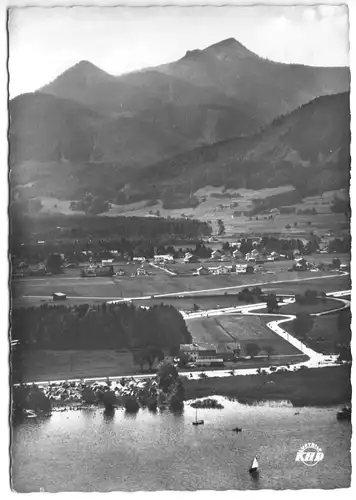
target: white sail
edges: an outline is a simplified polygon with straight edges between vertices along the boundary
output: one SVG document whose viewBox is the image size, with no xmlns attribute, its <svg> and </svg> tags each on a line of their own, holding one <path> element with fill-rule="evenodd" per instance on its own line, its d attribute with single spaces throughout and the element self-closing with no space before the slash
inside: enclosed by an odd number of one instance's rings
<svg viewBox="0 0 356 500">
<path fill-rule="evenodd" d="M 258 465 L 257 457 L 255 456 L 252 463 L 251 468 L 251 470 L 257 470 L 259 466 Z"/>
</svg>

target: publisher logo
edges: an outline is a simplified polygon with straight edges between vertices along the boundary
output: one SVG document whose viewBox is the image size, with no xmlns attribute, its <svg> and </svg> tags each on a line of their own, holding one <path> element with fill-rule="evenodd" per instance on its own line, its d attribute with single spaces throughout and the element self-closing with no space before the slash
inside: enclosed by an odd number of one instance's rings
<svg viewBox="0 0 356 500">
<path fill-rule="evenodd" d="M 321 449 L 317 444 L 313 443 L 305 443 L 300 449 L 297 453 L 295 461 L 298 462 L 303 462 L 307 466 L 314 466 L 318 463 L 323 460 L 324 454 Z"/>
</svg>

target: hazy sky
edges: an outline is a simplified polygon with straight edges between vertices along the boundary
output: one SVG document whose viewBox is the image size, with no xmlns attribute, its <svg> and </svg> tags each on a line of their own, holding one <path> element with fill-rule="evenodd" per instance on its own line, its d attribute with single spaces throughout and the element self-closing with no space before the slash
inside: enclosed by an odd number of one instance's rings
<svg viewBox="0 0 356 500">
<path fill-rule="evenodd" d="M 226 38 L 234 37 L 257 54 L 276 61 L 332 66 L 348 65 L 348 21 L 347 8 L 342 6 L 268 7 L 254 7 L 138 8 L 17 8 L 11 10 L 9 27 L 10 49 L 9 65 L 10 75 L 10 96 L 33 91 L 47 83 L 71 66 L 81 60 L 88 60 L 108 72 L 117 75 L 134 70 L 179 59 L 189 50 L 197 48 L 201 49 Z"/>
</svg>

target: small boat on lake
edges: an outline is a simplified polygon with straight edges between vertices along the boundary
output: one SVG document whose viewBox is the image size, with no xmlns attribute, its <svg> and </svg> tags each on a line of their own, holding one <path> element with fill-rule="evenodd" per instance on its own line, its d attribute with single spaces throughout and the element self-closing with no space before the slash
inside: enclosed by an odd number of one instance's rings
<svg viewBox="0 0 356 500">
<path fill-rule="evenodd" d="M 232 429 L 232 431 L 237 433 L 242 432 L 242 428 L 235 427 L 237 428 Z"/>
<path fill-rule="evenodd" d="M 255 456 L 250 467 L 249 472 L 252 474 L 256 474 L 259 470 L 259 465 L 257 459 L 257 457 Z"/>
<path fill-rule="evenodd" d="M 340 420 L 351 420 L 351 407 L 344 407 L 338 412 L 337 413 L 337 419 Z"/>
<path fill-rule="evenodd" d="M 192 424 L 196 426 L 198 425 L 202 425 L 204 424 L 204 420 L 198 420 L 197 417 L 197 408 L 196 411 L 196 417 L 195 421 L 192 422 Z"/>
</svg>

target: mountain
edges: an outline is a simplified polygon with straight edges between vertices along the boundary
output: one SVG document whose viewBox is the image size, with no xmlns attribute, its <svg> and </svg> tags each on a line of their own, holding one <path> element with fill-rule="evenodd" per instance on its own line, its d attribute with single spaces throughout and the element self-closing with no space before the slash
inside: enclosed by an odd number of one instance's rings
<svg viewBox="0 0 356 500">
<path fill-rule="evenodd" d="M 125 115 L 158 126 L 164 126 L 173 132 L 190 127 L 188 135 L 194 145 L 207 144 L 233 137 L 251 134 L 277 117 L 287 113 L 319 96 L 349 91 L 350 82 L 349 67 L 329 68 L 277 63 L 259 57 L 234 39 L 227 39 L 202 50 L 188 51 L 182 59 L 174 62 L 120 76 L 112 76 L 87 61 L 82 61 L 60 75 L 52 82 L 39 90 L 40 92 L 75 101 L 98 112 L 115 117 Z"/>
<path fill-rule="evenodd" d="M 234 39 L 228 39 L 201 50 L 190 51 L 178 61 L 120 76 L 110 75 L 86 60 L 80 62 L 60 75 L 52 82 L 33 93 L 21 95 L 10 101 L 10 159 L 13 185 L 31 185 L 28 196 L 53 196 L 74 199 L 88 189 L 114 200 L 150 199 L 162 197 L 186 196 L 199 187 L 209 184 L 242 187 L 264 187 L 308 180 L 308 186 L 320 189 L 331 184 L 333 174 L 337 183 L 344 183 L 349 157 L 349 111 L 348 96 L 350 73 L 348 68 L 323 68 L 277 63 L 259 57 Z M 124 196 L 120 191 L 129 184 Z M 332 153 L 326 148 L 332 145 Z"/>
<path fill-rule="evenodd" d="M 118 117 L 99 113 L 73 100 L 65 99 L 42 93 L 22 94 L 9 102 L 10 124 L 9 130 L 10 140 L 10 164 L 14 166 L 26 161 L 49 162 L 53 161 L 66 162 L 92 162 L 113 161 L 120 165 L 138 166 L 153 163 L 194 146 L 195 143 L 181 136 L 168 128 L 164 128 L 157 124 L 153 127 L 151 121 L 124 115 Z"/>
<path fill-rule="evenodd" d="M 184 57 L 178 61 L 160 66 L 156 70 L 184 80 L 202 88 L 212 86 L 231 98 L 236 99 L 240 102 L 257 103 L 255 113 L 261 123 L 267 123 L 277 116 L 287 113 L 319 96 L 349 91 L 350 81 L 349 67 L 313 67 L 295 64 L 287 64 L 274 62 L 260 57 L 234 39 L 230 38 L 213 45 L 203 50 L 188 51 Z"/>
<path fill-rule="evenodd" d="M 102 162 L 98 163 L 88 162 L 74 163 L 59 161 L 51 163 L 26 162 L 14 168 L 14 186 L 31 183 L 31 196 L 52 196 L 69 199 L 77 199 L 87 191 L 101 195 L 114 202 L 125 203 L 141 200 L 163 199 L 167 205 L 175 201 L 182 207 L 190 203 L 190 195 L 200 188 L 209 185 L 219 187 L 259 189 L 293 184 L 302 198 L 309 194 L 348 187 L 350 164 L 350 97 L 348 93 L 318 98 L 283 117 L 278 118 L 260 132 L 250 136 L 218 142 L 209 146 L 200 147 L 139 169 L 135 169 L 116 163 Z M 90 115 L 94 127 L 99 115 Z"/>
<path fill-rule="evenodd" d="M 348 92 L 336 95 L 320 97 L 285 116 L 280 117 L 262 131 L 252 136 L 224 141 L 202 148 L 198 148 L 151 166 L 137 174 L 132 186 L 133 192 L 138 191 L 147 198 L 165 198 L 193 193 L 200 188 L 208 185 L 235 188 L 244 188 L 257 189 L 292 184 L 300 191 L 301 197 L 310 193 L 348 187 L 350 164 L 350 96 Z"/>
</svg>

